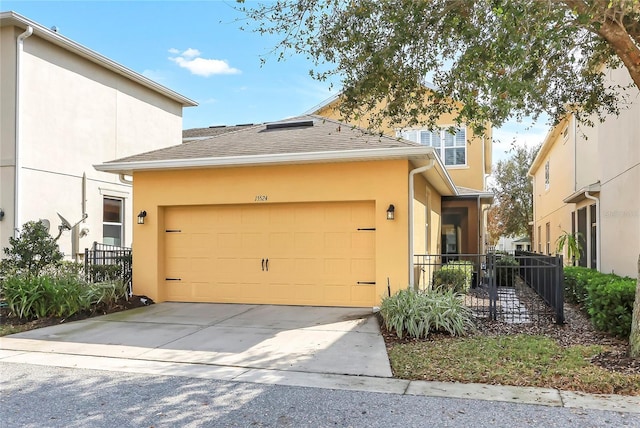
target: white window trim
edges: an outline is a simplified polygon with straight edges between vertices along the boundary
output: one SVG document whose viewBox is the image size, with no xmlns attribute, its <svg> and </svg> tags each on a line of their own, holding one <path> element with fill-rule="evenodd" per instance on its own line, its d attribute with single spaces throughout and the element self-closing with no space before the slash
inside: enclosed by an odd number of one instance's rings
<svg viewBox="0 0 640 428">
<path fill-rule="evenodd" d="M 112 222 L 102 221 L 102 225 L 113 226 L 120 226 L 120 247 L 122 247 L 124 242 L 125 236 L 125 204 L 126 198 L 121 196 L 103 195 L 103 220 L 104 218 L 104 199 L 108 199 L 117 200 L 121 201 L 120 216 L 120 222 Z M 104 244 L 104 228 L 102 234 L 102 240 Z M 107 245 L 112 245 L 111 243 Z"/>
<path fill-rule="evenodd" d="M 420 133 L 424 131 L 432 132 L 439 128 L 440 132 L 440 146 L 438 147 L 432 146 L 447 169 L 462 169 L 469 168 L 468 157 L 468 138 L 467 127 L 463 125 L 459 126 L 451 124 L 441 125 L 432 131 L 426 128 L 415 128 L 401 129 L 396 131 L 396 136 L 404 138 L 403 133 L 411 131 L 416 132 L 416 137 L 417 141 L 412 141 L 420 145 Z M 444 147 L 444 136 L 450 128 L 453 128 L 463 130 L 465 134 L 464 139 L 464 146 Z M 460 148 L 464 147 L 464 159 L 466 161 L 462 164 L 454 164 L 448 165 L 444 156 L 443 155 L 445 149 Z M 454 143 L 455 145 L 455 138 Z"/>
<path fill-rule="evenodd" d="M 544 173 L 545 187 L 545 191 L 550 189 L 550 160 L 547 160 L 544 165 Z"/>
</svg>

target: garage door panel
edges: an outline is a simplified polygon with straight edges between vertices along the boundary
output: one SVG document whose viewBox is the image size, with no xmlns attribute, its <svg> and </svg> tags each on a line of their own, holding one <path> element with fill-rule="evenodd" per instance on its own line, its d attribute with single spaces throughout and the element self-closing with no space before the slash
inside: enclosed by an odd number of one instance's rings
<svg viewBox="0 0 640 428">
<path fill-rule="evenodd" d="M 349 245 L 350 245 L 351 254 L 357 256 L 366 256 L 371 258 L 375 257 L 375 232 L 367 231 L 351 233 Z"/>
<path fill-rule="evenodd" d="M 283 231 L 281 232 L 272 232 L 268 233 L 268 243 L 269 253 L 276 257 L 291 257 L 294 253 L 293 233 Z"/>
<path fill-rule="evenodd" d="M 346 302 L 350 302 L 350 287 L 342 285 L 330 285 L 328 284 L 323 286 L 324 290 L 324 300 L 330 305 L 334 305 L 338 306 Z"/>
<path fill-rule="evenodd" d="M 375 285 L 353 285 L 350 287 L 351 295 L 351 301 L 356 305 L 361 305 L 366 306 L 372 301 L 376 300 L 375 292 L 376 288 Z"/>
<path fill-rule="evenodd" d="M 373 281 L 375 277 L 375 231 L 358 232 L 358 227 L 375 228 L 373 202 L 346 202 L 339 203 L 262 204 L 254 205 L 167 208 L 165 216 L 180 234 L 166 233 L 166 269 L 184 277 L 181 285 L 166 283 L 168 300 L 346 306 L 371 306 L 376 305 L 375 286 L 357 286 L 357 281 Z M 266 258 L 270 262 L 267 271 Z"/>
<path fill-rule="evenodd" d="M 297 254 L 301 254 L 312 255 L 316 255 L 322 252 L 323 242 L 321 234 L 314 232 L 294 232 L 294 248 Z"/>
<path fill-rule="evenodd" d="M 354 276 L 362 276 L 371 275 L 375 270 L 375 262 L 371 259 L 360 259 L 354 258 L 350 260 L 351 271 Z M 371 278 L 367 280 L 372 280 Z"/>
<path fill-rule="evenodd" d="M 215 241 L 217 248 L 224 248 L 228 252 L 233 252 L 241 250 L 242 246 L 241 235 L 240 233 L 218 232 L 215 235 L 214 243 Z M 216 251 L 213 248 L 212 251 Z"/>
</svg>

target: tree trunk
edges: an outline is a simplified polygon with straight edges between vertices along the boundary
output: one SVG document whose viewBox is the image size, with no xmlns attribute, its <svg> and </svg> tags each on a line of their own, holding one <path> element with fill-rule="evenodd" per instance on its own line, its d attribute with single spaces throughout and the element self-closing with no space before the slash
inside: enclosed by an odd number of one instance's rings
<svg viewBox="0 0 640 428">
<path fill-rule="evenodd" d="M 633 310 L 631 331 L 630 340 L 630 356 L 633 358 L 640 359 L 640 257 L 639 255 L 638 264 L 638 275 L 634 306 Z"/>
</svg>

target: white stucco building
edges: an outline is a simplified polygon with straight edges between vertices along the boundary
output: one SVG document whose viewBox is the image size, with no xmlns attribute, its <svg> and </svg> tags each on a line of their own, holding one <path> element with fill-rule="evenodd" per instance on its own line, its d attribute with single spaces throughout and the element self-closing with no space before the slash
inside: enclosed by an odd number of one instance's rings
<svg viewBox="0 0 640 428">
<path fill-rule="evenodd" d="M 534 224 L 534 250 L 543 253 L 555 252 L 555 241 L 564 233 L 578 233 L 583 250 L 581 258 L 575 263 L 605 272 L 635 277 L 637 273 L 637 262 L 640 251 L 640 91 L 634 86 L 628 72 L 625 68 L 603 70 L 609 85 L 629 86 L 620 105 L 620 114 L 607 116 L 603 123 L 594 117 L 594 126 L 590 127 L 579 124 L 573 115 L 569 115 L 549 132 L 528 173 L 533 178 Z"/>
<path fill-rule="evenodd" d="M 64 230 L 58 242 L 65 255 L 74 257 L 94 242 L 130 247 L 132 238 L 131 224 L 133 220 L 131 186 L 124 177 L 97 171 L 92 167 L 107 160 L 178 144 L 181 140 L 183 107 L 197 105 L 193 101 L 45 27 L 13 12 L 1 12 L 0 20 L 0 248 L 7 247 L 9 236 L 15 236 L 15 230 L 27 221 L 45 219 L 51 223 L 50 233 L 56 237 L 61 222 L 58 212 L 72 224 L 79 223 L 75 231 Z"/>
</svg>

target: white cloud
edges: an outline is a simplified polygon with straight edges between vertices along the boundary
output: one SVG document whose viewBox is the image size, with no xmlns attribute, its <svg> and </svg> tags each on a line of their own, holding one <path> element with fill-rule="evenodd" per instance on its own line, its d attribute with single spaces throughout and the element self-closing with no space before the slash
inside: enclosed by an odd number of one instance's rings
<svg viewBox="0 0 640 428">
<path fill-rule="evenodd" d="M 231 67 L 226 60 L 200 58 L 201 53 L 198 49 L 189 48 L 181 53 L 176 49 L 173 48 L 168 51 L 176 56 L 168 58 L 180 66 L 188 70 L 193 74 L 205 77 L 220 74 L 238 74 L 242 72 L 238 69 Z"/>
<path fill-rule="evenodd" d="M 191 48 L 188 48 L 188 49 L 183 52 L 182 52 L 181 56 L 185 58 L 192 58 L 200 56 L 201 54 L 199 50 Z"/>
</svg>

